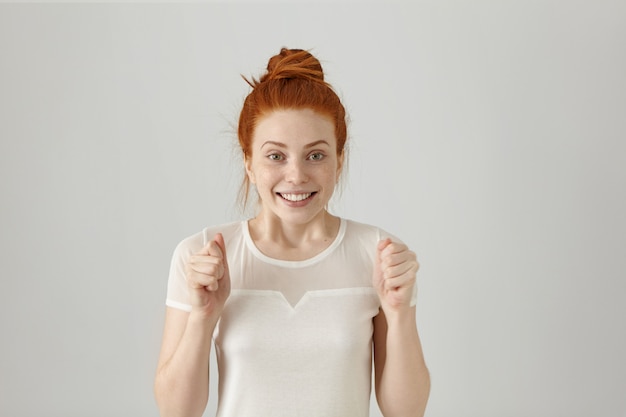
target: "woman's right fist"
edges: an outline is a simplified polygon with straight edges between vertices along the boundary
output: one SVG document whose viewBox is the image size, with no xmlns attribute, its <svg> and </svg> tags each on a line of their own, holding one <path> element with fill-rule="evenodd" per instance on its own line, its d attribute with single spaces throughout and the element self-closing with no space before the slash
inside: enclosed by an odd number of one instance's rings
<svg viewBox="0 0 626 417">
<path fill-rule="evenodd" d="M 199 252 L 191 256 L 187 262 L 185 271 L 188 285 L 190 291 L 192 310 L 198 310 L 208 315 L 219 315 L 223 309 L 226 300 L 230 293 L 230 278 L 224 240 L 222 234 L 218 233 L 213 240 L 209 241 Z"/>
</svg>

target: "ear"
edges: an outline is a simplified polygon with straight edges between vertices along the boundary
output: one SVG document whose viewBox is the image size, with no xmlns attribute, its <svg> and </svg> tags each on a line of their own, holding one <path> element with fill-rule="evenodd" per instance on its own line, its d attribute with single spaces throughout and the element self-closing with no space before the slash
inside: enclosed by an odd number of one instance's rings
<svg viewBox="0 0 626 417">
<path fill-rule="evenodd" d="M 343 168 L 345 151 L 341 150 L 343 151 L 338 155 L 337 160 L 338 161 L 337 166 L 336 177 L 336 181 L 339 181 L 341 174 Z"/>
<path fill-rule="evenodd" d="M 244 155 L 244 163 L 246 174 L 248 178 L 250 183 L 255 184 L 256 184 L 256 179 L 253 171 L 251 167 L 252 163 L 251 158 L 250 156 Z"/>
</svg>

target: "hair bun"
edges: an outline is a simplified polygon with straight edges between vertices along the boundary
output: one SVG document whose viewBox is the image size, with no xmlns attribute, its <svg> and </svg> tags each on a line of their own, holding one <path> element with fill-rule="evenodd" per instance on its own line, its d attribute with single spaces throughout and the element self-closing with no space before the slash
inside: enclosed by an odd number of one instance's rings
<svg viewBox="0 0 626 417">
<path fill-rule="evenodd" d="M 261 77 L 260 82 L 272 80 L 289 79 L 302 79 L 320 82 L 324 83 L 324 76 L 322 67 L 318 59 L 317 59 L 307 51 L 299 49 L 292 49 L 282 48 L 279 54 L 270 58 L 267 67 L 267 73 Z"/>
</svg>

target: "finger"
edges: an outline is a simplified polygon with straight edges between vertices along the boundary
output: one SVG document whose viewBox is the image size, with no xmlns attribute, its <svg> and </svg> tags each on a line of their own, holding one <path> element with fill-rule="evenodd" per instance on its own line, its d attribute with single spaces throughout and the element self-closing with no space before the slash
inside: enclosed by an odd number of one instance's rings
<svg viewBox="0 0 626 417">
<path fill-rule="evenodd" d="M 407 245 L 401 242 L 396 242 L 390 241 L 390 243 L 384 247 L 381 252 L 381 256 L 385 257 L 408 253 L 414 256 L 416 254 L 410 250 Z"/>
<path fill-rule="evenodd" d="M 416 256 L 413 252 L 409 251 L 404 251 L 397 253 L 391 254 L 382 257 L 381 262 L 383 269 L 399 265 L 406 263 L 416 263 L 417 265 L 417 260 Z"/>
<path fill-rule="evenodd" d="M 384 288 L 387 290 L 397 290 L 405 288 L 412 288 L 416 281 L 412 279 L 407 276 L 401 276 L 401 277 L 390 279 L 384 281 Z"/>
<path fill-rule="evenodd" d="M 218 280 L 215 276 L 196 273 L 192 273 L 189 277 L 188 285 L 192 288 L 205 288 L 211 291 L 217 290 L 218 286 Z"/>
<path fill-rule="evenodd" d="M 191 260 L 188 264 L 191 270 L 198 273 L 208 275 L 212 275 L 218 278 L 222 276 L 224 271 L 221 259 L 207 257 L 203 257 L 202 259 Z"/>
<path fill-rule="evenodd" d="M 403 275 L 415 275 L 416 270 L 416 262 L 412 262 L 404 262 L 393 266 L 389 266 L 383 269 L 383 279 L 389 279 L 399 277 Z"/>
<path fill-rule="evenodd" d="M 390 244 L 386 245 L 381 254 L 381 256 L 389 256 L 405 252 L 409 252 L 408 248 L 405 244 L 397 242 L 390 242 Z"/>
</svg>

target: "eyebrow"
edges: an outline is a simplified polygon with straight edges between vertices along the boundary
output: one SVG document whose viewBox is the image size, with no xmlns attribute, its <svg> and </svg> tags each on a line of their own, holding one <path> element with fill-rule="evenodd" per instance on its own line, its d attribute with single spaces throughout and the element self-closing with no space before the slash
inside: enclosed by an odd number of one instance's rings
<svg viewBox="0 0 626 417">
<path fill-rule="evenodd" d="M 265 145 L 272 145 L 285 148 L 288 146 L 284 143 L 270 140 L 265 142 L 261 146 L 262 149 Z M 305 145 L 305 148 L 311 148 L 316 146 L 320 144 L 325 144 L 329 146 L 331 145 L 325 140 L 318 140 Z"/>
</svg>

